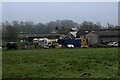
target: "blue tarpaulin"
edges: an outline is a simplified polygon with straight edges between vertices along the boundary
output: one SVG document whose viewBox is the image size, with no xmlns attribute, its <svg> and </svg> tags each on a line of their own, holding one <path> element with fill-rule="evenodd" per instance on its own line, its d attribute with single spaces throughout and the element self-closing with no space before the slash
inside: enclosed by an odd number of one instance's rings
<svg viewBox="0 0 120 80">
<path fill-rule="evenodd" d="M 81 40 L 58 40 L 58 43 L 64 46 L 67 46 L 69 44 L 73 44 L 75 46 L 81 46 Z"/>
</svg>

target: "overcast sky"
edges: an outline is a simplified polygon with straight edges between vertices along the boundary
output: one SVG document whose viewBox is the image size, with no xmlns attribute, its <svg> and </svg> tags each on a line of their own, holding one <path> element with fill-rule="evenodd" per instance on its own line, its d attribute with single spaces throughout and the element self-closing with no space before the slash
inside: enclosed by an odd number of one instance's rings
<svg viewBox="0 0 120 80">
<path fill-rule="evenodd" d="M 3 2 L 118 2 L 120 0 L 0 0 Z"/>
<path fill-rule="evenodd" d="M 3 21 L 11 21 L 15 20 L 22 21 L 32 21 L 37 22 L 46 23 L 50 21 L 69 19 L 74 21 L 78 23 L 82 23 L 84 21 L 91 21 L 95 23 L 98 21 L 100 21 L 103 26 L 107 25 L 107 23 L 113 24 L 114 25 L 118 25 L 118 3 L 116 2 L 3 2 L 2 5 L 2 17 Z"/>
</svg>

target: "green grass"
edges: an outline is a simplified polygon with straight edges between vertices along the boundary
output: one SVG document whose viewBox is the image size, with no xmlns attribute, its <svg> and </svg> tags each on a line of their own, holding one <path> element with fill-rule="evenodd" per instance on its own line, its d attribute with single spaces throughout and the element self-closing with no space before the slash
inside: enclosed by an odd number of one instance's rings
<svg viewBox="0 0 120 80">
<path fill-rule="evenodd" d="M 118 73 L 118 49 L 116 48 L 79 48 L 69 49 L 66 48 L 62 49 L 40 49 L 22 50 L 10 50 L 8 51 L 4 49 L 2 54 L 3 64 L 3 78 L 109 78 L 107 77 L 113 78 L 117 77 Z"/>
</svg>

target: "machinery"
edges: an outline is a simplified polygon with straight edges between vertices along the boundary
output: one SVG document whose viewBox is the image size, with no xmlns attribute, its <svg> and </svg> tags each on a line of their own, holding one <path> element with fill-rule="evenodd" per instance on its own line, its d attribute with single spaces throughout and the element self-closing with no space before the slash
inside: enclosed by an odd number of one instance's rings
<svg viewBox="0 0 120 80">
<path fill-rule="evenodd" d="M 33 41 L 34 44 L 38 44 L 39 47 L 41 47 L 45 48 L 49 47 L 53 45 L 53 43 L 57 42 L 57 39 L 53 39 L 43 38 L 36 39 L 38 38 L 34 38 Z"/>
<path fill-rule="evenodd" d="M 82 38 L 70 39 L 54 39 L 42 38 L 36 39 L 38 38 L 34 38 L 33 41 L 34 45 L 35 44 L 37 43 L 39 46 L 40 47 L 44 47 L 42 48 L 49 47 L 53 47 L 57 46 L 57 48 L 60 44 L 61 45 L 65 47 L 68 47 L 72 45 L 72 47 L 79 47 L 84 48 L 88 47 L 88 40 L 86 38 Z M 61 46 L 60 45 L 60 47 L 61 47 Z"/>
</svg>

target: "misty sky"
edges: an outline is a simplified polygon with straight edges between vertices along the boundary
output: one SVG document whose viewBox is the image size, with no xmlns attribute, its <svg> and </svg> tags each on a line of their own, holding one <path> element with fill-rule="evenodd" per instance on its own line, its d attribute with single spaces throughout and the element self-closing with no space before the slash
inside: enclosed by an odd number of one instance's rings
<svg viewBox="0 0 120 80">
<path fill-rule="evenodd" d="M 73 2 L 75 3 L 71 2 L 4 2 L 2 5 L 2 20 L 4 21 L 8 20 L 7 21 L 19 20 L 17 21 L 31 21 L 45 23 L 52 21 L 59 20 L 63 20 L 65 19 L 72 20 L 80 24 L 81 23 L 84 21 L 91 21 L 95 23 L 98 21 L 100 21 L 103 26 L 106 26 L 108 22 L 109 23 L 114 25 L 118 25 L 118 3 L 116 2 Z"/>
</svg>

